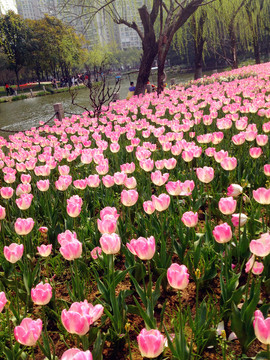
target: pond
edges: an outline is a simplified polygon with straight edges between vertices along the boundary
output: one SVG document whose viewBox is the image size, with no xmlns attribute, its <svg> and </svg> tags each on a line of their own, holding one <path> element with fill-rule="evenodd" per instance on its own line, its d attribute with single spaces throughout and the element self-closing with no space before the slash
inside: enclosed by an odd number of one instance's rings
<svg viewBox="0 0 270 360">
<path fill-rule="evenodd" d="M 0 128 L 18 131 L 29 129 L 34 126 L 38 126 L 39 121 L 46 121 L 50 119 L 54 113 L 53 104 L 58 103 L 62 103 L 65 111 L 72 113 L 83 113 L 82 109 L 71 104 L 71 95 L 67 92 L 40 97 L 26 99 L 9 103 L 4 103 L 0 104 Z M 78 91 L 76 102 L 81 105 L 90 108 L 88 99 L 89 93 L 89 89 L 82 89 Z M 187 73 L 183 74 L 169 74 L 167 81 L 169 84 L 171 78 L 176 78 L 176 83 L 184 82 L 193 79 L 193 73 Z M 136 80 L 134 73 L 133 78 L 124 77 L 121 82 L 120 95 L 120 99 L 126 98 L 130 80 Z M 155 82 L 155 77 L 151 76 L 151 82 Z"/>
</svg>

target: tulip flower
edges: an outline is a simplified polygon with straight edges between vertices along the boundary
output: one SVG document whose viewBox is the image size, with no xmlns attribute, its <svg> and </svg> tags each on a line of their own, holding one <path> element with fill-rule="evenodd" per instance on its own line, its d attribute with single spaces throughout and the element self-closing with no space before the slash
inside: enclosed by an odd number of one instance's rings
<svg viewBox="0 0 270 360">
<path fill-rule="evenodd" d="M 231 227 L 226 223 L 222 223 L 224 224 L 218 225 L 216 226 L 213 231 L 213 235 L 215 239 L 218 243 L 226 243 L 230 241 L 232 237 L 232 232 Z"/>
<path fill-rule="evenodd" d="M 124 206 L 132 206 L 137 202 L 139 194 L 138 193 L 136 190 L 123 190 L 121 193 L 121 201 Z"/>
<path fill-rule="evenodd" d="M 221 198 L 218 203 L 219 209 L 224 215 L 229 215 L 235 212 L 237 203 L 237 201 L 232 198 L 234 197 L 229 197 L 227 198 Z"/>
<path fill-rule="evenodd" d="M 166 194 L 162 194 L 157 197 L 154 195 L 152 195 L 152 202 L 154 206 L 157 211 L 161 212 L 165 210 L 169 207 L 170 203 L 170 196 Z"/>
<path fill-rule="evenodd" d="M 14 225 L 15 231 L 18 235 L 25 235 L 29 234 L 32 230 L 34 226 L 34 220 L 31 218 L 24 219 L 18 218 L 16 220 Z"/>
<path fill-rule="evenodd" d="M 191 211 L 184 213 L 181 219 L 185 226 L 189 227 L 195 227 L 197 225 L 198 221 L 198 214 L 197 212 L 195 213 Z"/>
<path fill-rule="evenodd" d="M 28 346 L 34 346 L 38 340 L 41 334 L 42 328 L 42 321 L 41 319 L 35 320 L 33 320 L 29 318 L 24 318 L 19 326 L 16 326 L 14 330 L 14 334 L 16 341 L 23 345 Z"/>
<path fill-rule="evenodd" d="M 61 358 L 61 360 L 93 360 L 93 358 L 91 353 L 89 350 L 85 351 L 82 351 L 77 348 L 72 348 L 64 352 Z"/>
<path fill-rule="evenodd" d="M 184 265 L 180 265 L 176 263 L 174 263 L 168 268 L 167 273 L 167 278 L 170 285 L 171 286 L 176 289 L 181 290 L 185 289 L 187 286 L 189 282 L 189 275 L 187 267 Z"/>
<path fill-rule="evenodd" d="M 230 197 L 236 197 L 242 193 L 243 192 L 243 188 L 240 185 L 236 184 L 231 184 L 227 189 L 227 196 Z"/>
<path fill-rule="evenodd" d="M 4 291 L 0 292 L 0 314 L 3 310 L 5 305 L 6 305 L 7 301 L 5 293 L 3 292 Z"/>
<path fill-rule="evenodd" d="M 121 247 L 121 240 L 118 234 L 113 233 L 111 234 L 103 234 L 101 238 L 100 239 L 100 243 L 102 250 L 105 254 L 115 254 L 119 252 Z"/>
<path fill-rule="evenodd" d="M 47 257 L 51 254 L 52 248 L 52 244 L 46 245 L 42 244 L 41 246 L 37 246 L 37 248 L 39 255 L 43 257 Z"/>
<path fill-rule="evenodd" d="M 270 253 L 270 234 L 268 233 L 264 233 L 266 234 L 262 234 L 260 239 L 251 241 L 249 246 L 250 250 L 255 256 L 264 257 L 268 256 Z"/>
<path fill-rule="evenodd" d="M 4 207 L 0 206 L 0 220 L 3 220 L 6 216 L 6 211 Z"/>
<path fill-rule="evenodd" d="M 15 263 L 19 260 L 20 260 L 23 254 L 24 249 L 24 245 L 23 244 L 19 244 L 13 243 L 8 246 L 5 246 L 4 249 L 4 255 L 7 261 L 8 261 L 11 263 Z"/>
<path fill-rule="evenodd" d="M 52 288 L 50 284 L 48 283 L 43 284 L 45 283 L 40 282 L 36 287 L 31 289 L 31 297 L 33 302 L 37 305 L 44 305 L 48 304 L 52 297 Z"/>
<path fill-rule="evenodd" d="M 255 335 L 260 342 L 267 345 L 270 345 L 270 317 L 264 319 L 264 317 L 261 311 L 260 310 L 256 310 L 254 314 L 254 319 L 253 324 Z"/>
<path fill-rule="evenodd" d="M 82 302 L 76 302 L 72 304 L 68 310 L 64 309 L 61 314 L 61 320 L 63 325 L 68 332 L 72 334 L 76 334 L 81 336 L 86 334 L 89 330 L 90 325 L 99 319 L 102 315 L 104 310 L 103 306 L 99 304 L 94 306 L 86 301 Z"/>
<path fill-rule="evenodd" d="M 133 239 L 128 243 L 126 244 L 128 248 L 133 255 L 137 255 L 141 260 L 151 260 L 155 253 L 155 238 L 152 236 L 148 238 L 139 237 L 137 240 Z"/>
<path fill-rule="evenodd" d="M 253 190 L 253 198 L 259 203 L 263 205 L 269 205 L 270 203 L 270 189 L 262 188 L 262 187 L 256 190 Z"/>
<path fill-rule="evenodd" d="M 204 183 L 209 183 L 213 180 L 214 176 L 214 169 L 212 167 L 208 167 L 204 166 L 203 168 L 197 168 L 196 170 L 196 174 L 199 180 Z"/>
<path fill-rule="evenodd" d="M 240 223 L 240 227 L 244 226 L 246 223 L 248 219 L 248 218 L 245 214 L 241 213 L 242 214 L 233 214 L 231 219 L 232 223 L 235 227 L 239 226 L 239 222 Z"/>
<path fill-rule="evenodd" d="M 163 335 L 161 334 L 159 330 L 153 330 L 155 329 L 150 330 L 142 329 L 140 333 L 137 337 L 138 344 L 140 352 L 143 358 L 144 357 L 151 358 L 155 358 L 159 356 L 163 351 L 164 349 L 165 339 Z"/>
</svg>

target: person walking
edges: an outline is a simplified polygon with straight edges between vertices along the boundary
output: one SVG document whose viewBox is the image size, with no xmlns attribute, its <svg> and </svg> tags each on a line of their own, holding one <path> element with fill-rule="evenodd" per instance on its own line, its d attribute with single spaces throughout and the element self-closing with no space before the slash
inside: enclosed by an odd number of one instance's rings
<svg viewBox="0 0 270 360">
<path fill-rule="evenodd" d="M 10 94 L 10 87 L 8 83 L 5 83 L 5 89 L 8 97 Z"/>
</svg>

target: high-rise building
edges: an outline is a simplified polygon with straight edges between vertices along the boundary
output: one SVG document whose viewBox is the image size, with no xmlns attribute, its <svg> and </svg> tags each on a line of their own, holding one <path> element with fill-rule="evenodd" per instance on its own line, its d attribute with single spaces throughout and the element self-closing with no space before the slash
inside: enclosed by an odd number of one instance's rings
<svg viewBox="0 0 270 360">
<path fill-rule="evenodd" d="M 17 6 L 18 12 L 23 18 L 28 19 L 36 20 L 42 18 L 42 15 L 39 8 L 39 0 L 17 0 Z"/>
<path fill-rule="evenodd" d="M 0 0 L 0 14 L 4 15 L 10 10 L 15 11 L 13 12 L 17 13 L 17 9 L 16 2 L 15 0 Z"/>
<path fill-rule="evenodd" d="M 80 2 L 78 0 L 78 6 L 70 5 L 64 12 L 61 7 L 62 0 L 17 0 L 18 13 L 25 18 L 36 19 L 40 19 L 46 14 L 51 16 L 55 16 L 73 27 L 79 33 L 84 35 L 87 41 L 89 49 L 91 48 L 96 44 L 106 45 L 111 44 L 117 44 L 121 49 L 136 48 L 141 48 L 141 41 L 136 31 L 124 25 L 117 25 L 106 11 L 98 12 L 94 18 L 88 17 L 85 15 L 82 16 L 82 8 L 79 6 Z M 134 0 L 124 5 L 124 1 L 120 0 L 115 3 L 115 10 L 123 18 L 130 22 L 134 21 L 141 26 L 138 12 L 138 8 L 144 4 L 148 4 L 150 0 Z"/>
</svg>

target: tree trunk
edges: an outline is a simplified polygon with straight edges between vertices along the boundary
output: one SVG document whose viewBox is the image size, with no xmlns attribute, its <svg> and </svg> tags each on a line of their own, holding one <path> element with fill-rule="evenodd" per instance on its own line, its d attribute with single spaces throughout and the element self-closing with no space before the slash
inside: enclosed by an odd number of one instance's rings
<svg viewBox="0 0 270 360">
<path fill-rule="evenodd" d="M 14 69 L 16 75 L 16 79 L 18 88 L 19 91 L 20 82 L 19 81 L 19 71 L 17 67 L 15 67 L 15 71 Z"/>
<path fill-rule="evenodd" d="M 204 40 L 201 36 L 198 43 L 197 44 L 195 39 L 195 59 L 194 61 L 195 65 L 195 69 L 194 78 L 195 80 L 201 78 L 202 78 L 202 66 L 203 56 Z"/>
<path fill-rule="evenodd" d="M 260 53 L 260 48 L 259 44 L 258 39 L 253 38 L 253 42 L 254 54 L 256 64 L 261 64 Z"/>
<path fill-rule="evenodd" d="M 143 54 L 139 70 L 139 75 L 138 73 L 136 88 L 134 94 L 138 95 L 145 92 L 146 85 L 149 78 L 151 72 L 151 68 L 158 51 L 158 47 L 154 37 L 154 41 L 153 43 L 153 38 L 151 34 L 149 35 L 151 36 L 146 36 L 142 43 L 143 47 Z"/>
<path fill-rule="evenodd" d="M 232 22 L 229 27 L 230 46 L 231 48 L 232 65 L 232 69 L 237 69 L 238 67 L 237 47 L 237 41 L 234 26 Z"/>
</svg>

